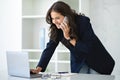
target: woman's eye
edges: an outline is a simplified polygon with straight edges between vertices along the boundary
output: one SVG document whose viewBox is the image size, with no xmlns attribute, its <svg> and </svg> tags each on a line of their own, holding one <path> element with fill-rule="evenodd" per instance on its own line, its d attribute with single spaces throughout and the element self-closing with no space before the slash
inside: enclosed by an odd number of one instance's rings
<svg viewBox="0 0 120 80">
<path fill-rule="evenodd" d="M 57 17 L 54 19 L 58 19 L 57 20 L 61 18 Z"/>
</svg>

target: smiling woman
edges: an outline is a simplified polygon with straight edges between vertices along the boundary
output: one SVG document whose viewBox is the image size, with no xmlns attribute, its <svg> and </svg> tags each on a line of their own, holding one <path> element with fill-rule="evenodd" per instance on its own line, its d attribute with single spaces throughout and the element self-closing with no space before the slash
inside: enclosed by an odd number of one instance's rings
<svg viewBox="0 0 120 80">
<path fill-rule="evenodd" d="M 59 13 L 57 13 L 53 11 L 51 12 L 51 16 L 53 24 L 55 24 L 58 29 L 62 29 L 61 28 L 60 26 L 63 21 L 64 17 L 64 16 Z"/>
<path fill-rule="evenodd" d="M 57 28 L 63 30 L 64 37 L 68 40 L 70 41 L 71 39 L 69 34 L 70 30 L 69 24 L 68 24 L 65 22 L 64 21 L 66 17 L 62 15 L 61 14 L 54 11 L 51 12 L 52 23 L 55 24 Z M 76 43 L 72 44 L 75 45 L 75 44 Z"/>
<path fill-rule="evenodd" d="M 74 73 L 85 73 L 89 74 L 93 72 L 93 71 L 97 73 L 98 74 L 111 74 L 115 64 L 114 60 L 105 48 L 99 39 L 94 32 L 91 25 L 90 20 L 88 17 L 80 14 L 77 14 L 74 10 L 73 11 L 69 5 L 61 1 L 57 1 L 51 6 L 47 13 L 46 20 L 49 25 L 50 23 L 50 39 L 46 47 L 43 52 L 40 60 L 38 64 L 36 69 L 33 69 L 31 70 L 35 73 L 44 72 L 55 50 L 59 43 L 60 42 L 69 49 L 70 53 L 71 68 L 71 72 Z M 63 18 L 67 17 L 69 23 L 65 22 Z"/>
</svg>

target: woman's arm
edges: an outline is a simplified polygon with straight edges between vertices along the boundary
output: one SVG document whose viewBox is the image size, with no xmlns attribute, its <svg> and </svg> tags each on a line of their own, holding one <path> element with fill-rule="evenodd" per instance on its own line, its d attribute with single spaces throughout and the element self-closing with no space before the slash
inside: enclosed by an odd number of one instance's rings
<svg viewBox="0 0 120 80">
<path fill-rule="evenodd" d="M 47 42 L 47 47 L 46 48 L 43 52 L 41 56 L 40 60 L 37 66 L 37 67 L 41 67 L 43 69 L 40 71 L 44 72 L 53 54 L 58 44 L 58 42 L 54 42 L 53 40 L 50 40 L 48 44 Z"/>
<path fill-rule="evenodd" d="M 36 69 L 31 69 L 31 71 L 30 69 L 31 73 L 35 73 L 44 72 L 53 54 L 58 44 L 58 42 L 53 42 L 55 41 L 50 40 L 47 44 L 46 48 L 43 52 L 41 56 L 40 61 L 39 61 L 37 66 Z"/>
</svg>

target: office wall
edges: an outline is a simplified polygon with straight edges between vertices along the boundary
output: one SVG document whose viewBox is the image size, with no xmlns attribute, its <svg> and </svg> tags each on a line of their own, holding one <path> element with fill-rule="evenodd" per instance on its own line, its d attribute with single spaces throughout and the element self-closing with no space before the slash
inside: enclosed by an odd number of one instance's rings
<svg viewBox="0 0 120 80">
<path fill-rule="evenodd" d="M 0 74 L 2 71 L 2 73 L 6 71 L 7 71 L 6 58 L 6 51 L 9 50 L 17 50 L 21 49 L 21 0 L 0 0 Z"/>
<path fill-rule="evenodd" d="M 89 6 L 90 8 L 90 1 L 92 0 L 79 0 L 81 5 L 80 6 L 80 12 L 84 13 L 85 15 L 89 17 L 90 15 L 90 11 Z"/>
<path fill-rule="evenodd" d="M 112 74 L 120 74 L 120 67 L 119 69 L 120 65 L 120 41 L 119 43 L 120 39 L 120 34 L 119 36 L 120 32 L 120 0 L 90 0 L 89 3 L 89 13 L 91 20 L 91 22 L 93 26 L 93 28 L 95 32 L 101 40 L 104 45 L 109 52 L 113 57 L 114 58 L 116 63 L 115 66 L 114 70 Z"/>
</svg>

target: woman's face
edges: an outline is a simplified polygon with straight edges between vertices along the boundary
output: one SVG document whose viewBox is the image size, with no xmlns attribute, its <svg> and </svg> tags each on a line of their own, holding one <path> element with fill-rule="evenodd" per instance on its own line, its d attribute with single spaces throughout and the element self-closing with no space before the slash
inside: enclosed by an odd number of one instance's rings
<svg viewBox="0 0 120 80">
<path fill-rule="evenodd" d="M 54 11 L 51 12 L 52 23 L 54 23 L 59 30 L 60 28 L 60 26 L 63 21 L 64 17 L 64 16 L 59 13 L 58 13 Z"/>
</svg>

